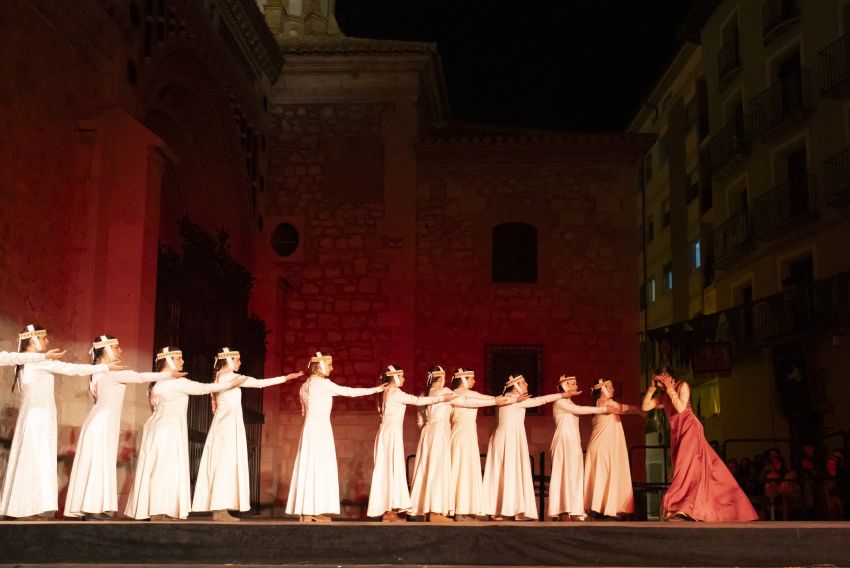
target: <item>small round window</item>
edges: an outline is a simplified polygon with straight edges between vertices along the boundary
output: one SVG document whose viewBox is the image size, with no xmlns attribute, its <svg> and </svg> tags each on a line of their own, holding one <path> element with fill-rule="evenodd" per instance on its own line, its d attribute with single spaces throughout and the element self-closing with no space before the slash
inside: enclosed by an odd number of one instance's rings
<svg viewBox="0 0 850 568">
<path fill-rule="evenodd" d="M 297 229 L 291 223 L 281 223 L 275 228 L 271 238 L 271 244 L 273 249 L 278 256 L 285 257 L 292 255 L 297 249 L 300 242 L 300 237 Z"/>
</svg>

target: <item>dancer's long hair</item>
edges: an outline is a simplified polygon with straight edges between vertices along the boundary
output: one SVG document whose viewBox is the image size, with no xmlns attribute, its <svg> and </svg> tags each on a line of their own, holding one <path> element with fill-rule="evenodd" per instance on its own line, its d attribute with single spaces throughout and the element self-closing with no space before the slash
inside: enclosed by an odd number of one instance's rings
<svg viewBox="0 0 850 568">
<path fill-rule="evenodd" d="M 425 387 L 422 396 L 430 396 L 430 392 L 433 386 L 439 379 L 439 377 L 435 377 L 433 373 L 442 371 L 445 372 L 440 366 L 435 364 L 428 371 L 429 377 L 426 381 Z M 445 382 L 445 374 L 443 379 Z"/>
<path fill-rule="evenodd" d="M 91 352 L 91 357 L 92 365 L 96 365 L 98 360 L 103 356 L 106 350 L 106 346 L 98 348 L 93 348 Z M 97 401 L 97 395 L 96 391 L 92 388 L 93 374 L 89 380 L 89 391 L 92 393 L 95 404 Z M 106 335 L 104 336 L 107 340 L 116 339 L 116 336 Z M 97 336 L 99 337 L 94 338 L 93 343 L 102 341 L 101 336 Z"/>
<path fill-rule="evenodd" d="M 16 365 L 14 379 L 11 391 L 20 390 L 20 378 L 24 365 Z M 28 338 L 19 341 L 19 352 L 25 352 L 32 341 L 32 338 Z M 45 328 L 39 325 L 33 325 L 33 330 L 37 331 L 40 330 L 44 330 Z M 24 333 L 31 330 L 27 328 L 23 328 L 20 333 Z"/>
<path fill-rule="evenodd" d="M 396 364 L 392 364 L 385 367 L 379 378 L 380 384 L 385 386 L 394 380 L 393 375 L 388 374 L 390 371 L 389 367 L 393 367 L 397 371 L 403 371 L 402 367 Z M 379 414 L 383 419 L 383 405 L 388 389 L 381 392 L 377 402 L 377 409 Z"/>
</svg>

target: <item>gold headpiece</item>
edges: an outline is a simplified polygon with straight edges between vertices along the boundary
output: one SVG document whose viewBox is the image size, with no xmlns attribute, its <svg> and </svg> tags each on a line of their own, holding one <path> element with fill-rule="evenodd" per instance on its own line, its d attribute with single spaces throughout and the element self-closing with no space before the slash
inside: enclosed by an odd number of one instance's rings
<svg viewBox="0 0 850 568">
<path fill-rule="evenodd" d="M 562 375 L 559 379 L 559 385 L 565 382 L 573 381 L 573 382 L 577 381 L 576 377 L 572 376 Z"/>
<path fill-rule="evenodd" d="M 600 378 L 597 383 L 593 385 L 592 390 L 597 390 L 603 388 L 609 388 L 613 387 L 613 383 L 611 379 Z"/>
<path fill-rule="evenodd" d="M 19 340 L 21 341 L 32 338 L 44 337 L 47 333 L 47 330 L 43 329 L 36 330 L 32 324 L 29 324 L 26 331 L 19 333 Z"/>
<path fill-rule="evenodd" d="M 239 357 L 241 354 L 237 351 L 232 351 L 227 347 L 223 347 L 221 352 L 217 353 L 217 360 Z"/>
<path fill-rule="evenodd" d="M 328 364 L 332 363 L 332 356 L 328 355 L 324 355 L 320 352 L 316 352 L 316 355 L 309 360 L 310 363 L 319 363 L 321 369 L 323 373 L 328 374 Z"/>
<path fill-rule="evenodd" d="M 508 388 L 514 385 L 525 378 L 520 374 L 515 376 L 511 375 L 507 380 L 505 384 L 505 388 Z"/>
<path fill-rule="evenodd" d="M 104 348 L 114 360 L 115 356 L 111 347 L 116 346 L 120 343 L 117 338 L 109 338 L 105 335 L 99 336 L 99 340 L 92 343 L 92 347 L 90 348 L 89 353 L 93 358 L 94 354 L 94 350 Z"/>
<path fill-rule="evenodd" d="M 445 371 L 440 365 L 435 365 L 437 370 L 432 371 L 428 371 L 428 379 L 429 381 L 436 378 L 445 378 Z"/>
<path fill-rule="evenodd" d="M 19 333 L 18 346 L 18 351 L 20 351 L 22 342 L 27 339 L 31 339 L 38 350 L 42 349 L 42 345 L 39 338 L 46 336 L 47 332 L 45 329 L 36 330 L 34 324 L 28 324 L 24 332 Z"/>
<path fill-rule="evenodd" d="M 164 347 L 161 351 L 156 354 L 156 361 L 165 360 L 169 368 L 176 370 L 176 366 L 173 361 L 173 357 L 182 356 L 182 350 L 173 350 L 169 347 Z"/>
</svg>

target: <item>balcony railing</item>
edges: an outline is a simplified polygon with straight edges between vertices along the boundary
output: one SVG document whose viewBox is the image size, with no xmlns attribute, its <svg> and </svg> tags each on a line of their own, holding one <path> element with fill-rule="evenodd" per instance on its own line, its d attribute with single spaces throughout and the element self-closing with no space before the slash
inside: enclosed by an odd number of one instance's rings
<svg viewBox="0 0 850 568">
<path fill-rule="evenodd" d="M 730 267 L 748 255 L 754 248 L 753 232 L 751 219 L 746 212 L 741 211 L 733 215 L 715 229 L 714 234 L 715 267 L 722 269 Z"/>
<path fill-rule="evenodd" d="M 718 71 L 720 87 L 723 88 L 734 76 L 740 69 L 741 64 L 739 46 L 739 40 L 736 35 L 725 42 L 718 54 Z"/>
<path fill-rule="evenodd" d="M 763 40 L 765 44 L 788 27 L 800 19 L 800 12 L 796 0 L 766 0 L 762 6 L 763 34 Z"/>
<path fill-rule="evenodd" d="M 827 204 L 835 207 L 845 207 L 850 206 L 850 149 L 847 149 L 825 161 L 826 185 L 826 200 Z"/>
<path fill-rule="evenodd" d="M 819 54 L 819 71 L 820 91 L 823 96 L 835 98 L 842 98 L 850 94 L 850 32 L 841 37 L 825 48 Z"/>
<path fill-rule="evenodd" d="M 749 131 L 754 139 L 762 138 L 787 128 L 806 115 L 811 109 L 811 71 L 802 69 L 797 73 L 784 76 L 762 92 L 751 99 L 748 105 L 750 113 Z"/>
<path fill-rule="evenodd" d="M 693 331 L 678 334 L 670 326 L 649 332 L 649 336 L 679 337 L 690 345 L 673 345 L 674 349 L 687 349 L 691 354 L 701 344 L 716 342 L 726 342 L 730 344 L 733 362 L 750 358 L 762 349 L 799 335 L 830 332 L 850 326 L 850 272 L 844 272 L 808 285 L 794 286 L 776 294 L 672 326 Z"/>
<path fill-rule="evenodd" d="M 814 175 L 809 174 L 796 183 L 788 182 L 779 185 L 759 196 L 753 200 L 754 220 L 754 231 L 757 238 L 767 240 L 778 237 L 784 232 L 806 222 L 812 218 L 815 212 L 816 196 L 816 179 Z"/>
<path fill-rule="evenodd" d="M 751 151 L 743 117 L 735 117 L 713 135 L 710 144 L 710 155 L 712 176 L 721 177 L 731 172 Z"/>
</svg>

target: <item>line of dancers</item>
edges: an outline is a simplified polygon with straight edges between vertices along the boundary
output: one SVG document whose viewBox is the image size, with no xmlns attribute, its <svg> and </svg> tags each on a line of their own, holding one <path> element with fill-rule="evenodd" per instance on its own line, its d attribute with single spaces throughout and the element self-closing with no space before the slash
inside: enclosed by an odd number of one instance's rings
<svg viewBox="0 0 850 568">
<path fill-rule="evenodd" d="M 476 392 L 474 371 L 461 367 L 449 377 L 437 364 L 428 371 L 426 389 L 421 397 L 404 392 L 405 372 L 397 365 L 386 366 L 375 388 L 350 388 L 332 382 L 333 358 L 318 351 L 309 361 L 308 375 L 299 392 L 304 419 L 285 512 L 305 522 L 328 522 L 340 512 L 338 471 L 330 414 L 334 396 L 356 397 L 380 394 L 381 423 L 375 440 L 373 473 L 367 515 L 394 523 L 413 515 L 434 523 L 458 520 L 536 520 L 538 516 L 524 421 L 526 409 L 553 403 L 556 426 L 550 449 L 552 465 L 547 517 L 556 520 L 585 520 L 588 511 L 600 517 L 620 517 L 633 511 L 632 486 L 622 416 L 660 407 L 670 415 L 675 475 L 663 503 L 669 517 L 699 520 L 751 520 L 757 518 L 748 500 L 704 438 L 701 425 L 690 410 L 688 385 L 677 382 L 667 368 L 658 371 L 640 407 L 614 401 L 614 383 L 601 378 L 592 388 L 593 406 L 578 406 L 569 399 L 580 393 L 574 376 L 561 376 L 556 394 L 533 397 L 523 376 L 509 376 L 499 397 Z M 56 444 L 57 432 L 53 374 L 91 376 L 89 387 L 96 401 L 80 430 L 64 511 L 66 517 L 106 519 L 118 512 L 116 465 L 121 412 L 127 383 L 149 383 L 152 414 L 144 424 L 133 485 L 124 514 L 132 519 L 168 520 L 187 519 L 189 512 L 212 512 L 213 521 L 238 522 L 229 512 L 250 510 L 247 447 L 241 404 L 241 388 L 263 388 L 297 379 L 302 372 L 262 380 L 239 375 L 240 353 L 224 347 L 214 360 L 215 382 L 205 384 L 186 379 L 181 350 L 167 346 L 156 354 L 155 373 L 136 373 L 122 367 L 119 339 L 102 334 L 91 345 L 92 365 L 59 362 L 64 352 L 50 349 L 46 329 L 30 324 L 19 335 L 19 353 L 0 353 L 1 365 L 17 365 L 14 384 L 21 389 L 21 404 L 0 500 L 0 515 L 30 520 L 57 510 Z M 214 414 L 203 451 L 194 496 L 190 495 L 187 411 L 189 395 L 210 395 Z M 412 482 L 408 489 L 403 433 L 404 412 L 409 405 L 418 407 L 419 438 Z M 482 477 L 476 421 L 478 407 L 499 406 L 497 426 L 491 435 Z M 582 454 L 578 424 L 580 415 L 593 415 L 593 428 L 585 459 Z M 662 400 L 654 398 L 659 389 L 667 394 Z"/>
</svg>

